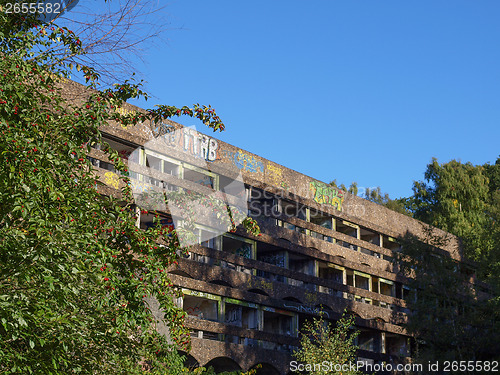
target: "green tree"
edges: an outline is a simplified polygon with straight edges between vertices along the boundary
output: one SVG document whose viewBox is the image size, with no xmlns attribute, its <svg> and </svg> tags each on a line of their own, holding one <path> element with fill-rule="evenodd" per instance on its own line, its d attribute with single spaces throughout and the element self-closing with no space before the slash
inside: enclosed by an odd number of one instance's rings
<svg viewBox="0 0 500 375">
<path fill-rule="evenodd" d="M 449 240 L 434 233 L 431 228 L 426 227 L 426 244 L 411 234 L 402 239 L 402 251 L 399 255 L 399 263 L 402 273 L 410 278 L 408 286 L 413 290 L 406 302 L 411 313 L 408 317 L 406 328 L 416 339 L 415 361 L 423 363 L 441 361 L 484 361 L 499 360 L 500 344 L 498 340 L 500 332 L 498 303 L 491 289 L 485 292 L 473 284 L 473 264 L 469 262 L 459 262 L 451 258 L 446 252 L 440 250 Z M 467 373 L 473 374 L 481 372 L 459 370 L 451 373 Z"/>
<path fill-rule="evenodd" d="M 406 202 L 407 198 L 391 199 L 388 193 L 382 193 L 381 189 L 382 188 L 378 187 L 374 189 L 372 188 L 365 188 L 365 190 L 362 197 L 367 200 L 381 205 L 386 207 L 392 210 L 406 215 L 411 216 L 411 213 L 406 206 Z M 343 183 L 338 186 L 336 180 L 332 180 L 329 184 L 356 196 L 358 196 L 359 188 L 357 182 L 352 182 L 348 188 Z"/>
<path fill-rule="evenodd" d="M 365 189 L 364 198 L 370 201 L 381 205 L 387 208 L 392 210 L 406 215 L 410 215 L 409 211 L 405 208 L 405 204 L 406 198 L 392 199 L 388 193 L 382 193 L 381 189 L 382 188 L 378 187 L 374 189 L 367 188 Z"/>
<path fill-rule="evenodd" d="M 465 242 L 466 255 L 471 259 L 479 260 L 492 251 L 498 251 L 498 244 L 493 238 L 494 232 L 498 237 L 498 206 L 499 202 L 498 171 L 500 167 L 499 161 L 493 166 L 487 165 L 475 166 L 470 163 L 463 163 L 453 160 L 444 164 L 440 164 L 435 158 L 428 166 L 425 175 L 425 181 L 415 181 L 413 188 L 414 195 L 408 200 L 407 205 L 415 218 L 456 235 L 462 238 Z M 490 176 L 492 180 L 490 187 Z"/>
<path fill-rule="evenodd" d="M 300 348 L 292 354 L 304 366 L 307 374 L 315 375 L 324 374 L 345 374 L 352 375 L 361 374 L 361 372 L 349 370 L 349 365 L 356 362 L 356 349 L 355 340 L 360 331 L 351 330 L 354 324 L 354 316 L 347 316 L 345 313 L 334 328 L 321 314 L 320 317 L 305 322 L 300 333 Z M 346 372 L 340 366 L 340 371 L 336 371 L 335 365 L 345 366 Z M 321 366 L 325 361 L 329 363 L 327 367 Z M 333 364 L 333 372 L 331 364 Z"/>
<path fill-rule="evenodd" d="M 481 263 L 480 267 L 482 271 L 480 276 L 494 287 L 498 296 L 500 293 L 500 206 L 500 157 L 498 157 L 494 165 L 487 164 L 483 165 L 487 177 L 489 181 L 489 189 L 486 214 L 487 217 L 485 230 L 483 231 L 485 247 L 481 253 L 485 255 L 480 258 Z M 500 305 L 497 307 L 500 309 Z"/>
<path fill-rule="evenodd" d="M 124 116 L 116 111 L 126 100 L 143 95 L 139 86 L 125 82 L 107 90 L 98 90 L 99 74 L 89 67 L 78 66 L 88 82 L 89 94 L 77 101 L 68 102 L 61 79 L 69 75 L 73 68 L 67 58 L 84 52 L 81 39 L 67 28 L 41 22 L 32 14 L 9 14 L 0 11 L 0 342 L 0 373 L 33 374 L 140 374 L 146 369 L 153 374 L 176 374 L 182 371 L 182 361 L 176 349 L 189 350 L 189 333 L 183 323 L 184 312 L 176 307 L 174 301 L 179 295 L 170 282 L 166 270 L 176 259 L 179 243 L 175 232 L 170 233 L 158 222 L 154 228 L 142 231 L 135 226 L 137 218 L 127 175 L 127 167 L 116 152 L 107 147 L 103 150 L 120 174 L 122 188 L 117 197 L 99 194 L 100 182 L 92 172 L 92 166 L 86 156 L 94 142 L 103 144 L 99 127 L 111 121 L 126 124 L 157 120 L 183 114 L 197 118 L 214 130 L 222 130 L 224 125 L 210 107 L 181 107 L 163 106 L 147 112 Z M 164 315 L 163 321 L 154 318 L 146 301 L 156 299 Z M 169 337 L 157 333 L 158 324 L 168 324 Z M 247 226 L 257 233 L 253 221 L 246 221 Z"/>
<path fill-rule="evenodd" d="M 499 194 L 500 159 L 493 165 L 474 166 L 470 163 L 464 164 L 454 160 L 441 165 L 434 159 L 428 166 L 425 175 L 426 182 L 419 181 L 414 183 L 414 194 L 406 202 L 407 208 L 412 211 L 415 218 L 456 235 L 462 240 L 461 263 L 451 259 L 447 253 L 439 250 L 447 241 L 427 228 L 424 243 L 409 235 L 402 242 L 402 256 L 399 262 L 401 268 L 411 279 L 410 283 L 416 294 L 416 299 L 410 299 L 408 304 L 413 313 L 409 316 L 408 327 L 420 343 L 419 356 L 431 360 L 453 359 L 484 360 L 498 359 L 500 328 L 500 290 L 499 286 L 500 260 L 498 214 L 500 205 Z"/>
<path fill-rule="evenodd" d="M 490 309 L 489 302 L 486 295 L 475 290 L 471 282 L 472 271 L 471 264 L 461 263 L 451 258 L 446 252 L 438 249 L 445 247 L 449 239 L 435 233 L 431 227 L 424 225 L 426 239 L 425 243 L 415 236 L 408 234 L 404 239 L 400 239 L 402 244 L 402 251 L 399 255 L 400 271 L 409 278 L 409 286 L 412 292 L 406 302 L 411 312 L 405 329 L 416 338 L 415 361 L 423 363 L 430 361 L 491 360 L 492 356 L 500 350 L 498 346 L 498 327 L 495 328 L 495 321 L 498 317 L 498 313 Z M 459 373 L 476 373 L 463 371 Z"/>
</svg>

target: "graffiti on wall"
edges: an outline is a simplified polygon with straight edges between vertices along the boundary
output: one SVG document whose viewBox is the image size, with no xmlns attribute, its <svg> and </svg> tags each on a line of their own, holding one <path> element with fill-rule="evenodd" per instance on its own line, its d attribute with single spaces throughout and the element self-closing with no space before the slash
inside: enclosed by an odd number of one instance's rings
<svg viewBox="0 0 500 375">
<path fill-rule="evenodd" d="M 230 324 L 234 324 L 241 325 L 242 321 L 242 308 L 238 306 L 237 306 L 233 308 L 228 308 L 226 304 L 225 318 L 225 322 Z"/>
<path fill-rule="evenodd" d="M 123 116 L 132 115 L 138 114 L 137 113 L 137 111 L 133 110 L 129 110 L 123 107 L 120 107 L 116 109 L 116 112 Z M 122 123 L 120 124 L 122 128 L 127 128 L 127 125 L 126 125 Z"/>
<path fill-rule="evenodd" d="M 283 180 L 283 171 L 281 167 L 272 165 L 273 164 L 269 163 L 267 165 L 267 169 L 269 177 L 271 181 L 274 185 L 282 188 L 286 190 L 289 190 L 290 188 L 289 184 Z"/>
<path fill-rule="evenodd" d="M 234 254 L 240 256 L 250 259 L 251 259 L 252 255 L 252 248 L 250 244 L 243 244 L 242 246 L 234 251 Z"/>
<path fill-rule="evenodd" d="M 132 179 L 130 180 L 131 186 L 134 192 L 142 193 L 150 191 L 154 192 L 154 188 L 151 185 L 144 182 L 141 182 L 135 179 Z"/>
<path fill-rule="evenodd" d="M 162 121 L 158 121 L 158 122 L 151 121 L 150 124 L 150 129 L 152 134 L 154 138 L 158 138 L 164 135 L 170 134 L 171 133 L 175 131 L 175 127 L 169 124 Z"/>
<path fill-rule="evenodd" d="M 286 304 L 286 302 L 283 306 L 288 309 L 292 309 L 300 313 L 317 314 L 319 314 L 318 315 L 322 313 L 326 315 L 329 319 L 330 316 L 328 312 L 315 307 L 303 305 L 297 305 Z"/>
<path fill-rule="evenodd" d="M 161 140 L 163 145 L 183 151 L 195 157 L 203 159 L 211 163 L 219 158 L 218 154 L 219 148 L 218 140 L 200 133 L 194 129 L 186 127 L 178 129 L 166 123 L 155 123 L 151 122 L 151 130 L 154 137 Z M 158 137 L 163 136 L 162 139 Z"/>
<path fill-rule="evenodd" d="M 239 150 L 235 155 L 234 161 L 236 166 L 241 169 L 251 172 L 264 172 L 264 164 L 260 161 L 259 161 L 253 156 L 245 153 L 241 150 Z"/>
<path fill-rule="evenodd" d="M 190 307 L 185 310 L 186 311 L 188 315 L 197 317 L 198 318 L 203 318 L 203 313 L 199 307 L 200 306 L 192 306 L 194 307 Z"/>
<path fill-rule="evenodd" d="M 256 172 L 264 172 L 264 164 L 253 156 L 245 153 L 244 151 L 240 150 L 236 152 L 231 151 L 227 150 L 223 150 L 222 153 L 224 156 L 231 160 L 238 169 L 247 171 L 255 173 Z"/>
<path fill-rule="evenodd" d="M 275 186 L 279 186 L 282 179 L 282 176 L 283 172 L 281 168 L 277 166 L 275 166 L 268 162 L 267 166 L 267 170 L 269 173 L 269 177 L 271 181 Z"/>
<path fill-rule="evenodd" d="M 341 190 L 334 187 L 318 181 L 311 181 L 309 185 L 310 189 L 314 195 L 313 200 L 320 204 L 327 204 L 332 206 L 336 208 L 337 210 L 342 211 L 342 204 L 344 200 L 344 192 Z"/>
<path fill-rule="evenodd" d="M 220 297 L 215 296 L 211 294 L 199 291 L 183 289 L 182 291 L 186 294 L 193 296 L 201 297 L 206 298 L 213 300 L 220 300 Z"/>
<path fill-rule="evenodd" d="M 245 153 L 241 150 L 237 150 L 239 151 L 234 155 L 234 162 L 237 167 L 246 171 L 253 172 L 253 173 L 258 172 L 264 172 L 264 164 L 253 156 Z"/>
<path fill-rule="evenodd" d="M 188 306 L 184 305 L 184 310 L 188 315 L 202 319 L 213 320 L 217 320 L 217 314 L 218 316 L 217 310 L 218 308 L 216 302 L 205 300 L 200 301 L 191 301 Z"/>
<path fill-rule="evenodd" d="M 274 255 L 270 255 L 259 257 L 259 260 L 268 263 L 284 268 L 285 268 L 285 256 L 282 254 L 272 254 Z"/>
<path fill-rule="evenodd" d="M 213 178 L 209 176 L 203 176 L 203 177 L 195 181 L 194 182 L 198 184 L 202 185 L 206 187 L 213 188 Z"/>
<path fill-rule="evenodd" d="M 115 187 L 113 188 L 118 189 L 119 185 L 119 180 L 118 175 L 112 172 L 106 172 L 104 176 L 105 176 L 105 183 L 110 186 Z"/>
</svg>

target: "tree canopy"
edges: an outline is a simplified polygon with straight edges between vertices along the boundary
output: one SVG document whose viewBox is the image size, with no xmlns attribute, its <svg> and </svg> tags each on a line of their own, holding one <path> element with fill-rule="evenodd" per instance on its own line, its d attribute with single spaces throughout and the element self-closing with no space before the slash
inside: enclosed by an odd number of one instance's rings
<svg viewBox="0 0 500 375">
<path fill-rule="evenodd" d="M 403 272 L 410 277 L 410 284 L 416 296 L 407 301 L 412 312 L 407 326 L 408 330 L 416 336 L 419 347 L 417 354 L 422 360 L 464 359 L 473 360 L 498 360 L 500 328 L 500 287 L 500 247 L 499 226 L 500 192 L 499 187 L 500 157 L 494 165 L 487 164 L 474 166 L 470 163 L 462 163 L 455 160 L 440 165 L 435 158 L 427 167 L 424 181 L 415 181 L 413 189 L 414 193 L 405 203 L 414 218 L 458 236 L 462 241 L 462 262 L 452 259 L 448 254 L 439 251 L 448 240 L 435 234 L 430 227 L 425 229 L 426 237 L 423 242 L 410 235 L 402 240 L 402 251 L 399 263 Z"/>
<path fill-rule="evenodd" d="M 475 166 L 470 163 L 463 163 L 453 160 L 444 164 L 439 164 L 435 158 L 427 167 L 425 174 L 425 181 L 415 181 L 413 188 L 414 195 L 409 199 L 407 206 L 415 218 L 456 235 L 462 238 L 465 242 L 466 255 L 471 259 L 478 260 L 495 250 L 498 243 L 498 219 L 500 188 L 498 182 L 500 174 L 500 157 L 493 166 L 488 164 Z"/>
<path fill-rule="evenodd" d="M 416 355 L 420 361 L 434 360 L 487 359 L 498 358 L 500 329 L 500 230 L 499 223 L 500 201 L 500 156 L 494 164 L 474 165 L 453 160 L 442 164 L 435 159 L 427 166 L 423 181 L 414 181 L 412 196 L 406 198 L 392 199 L 381 191 L 380 187 L 374 189 L 366 188 L 362 197 L 368 200 L 422 221 L 425 237 L 418 239 L 413 233 L 397 240 L 403 245 L 398 261 L 401 272 L 408 277 L 413 296 L 406 301 L 412 313 L 408 317 L 407 330 L 417 338 L 417 348 Z M 460 237 L 462 245 L 462 264 L 440 250 L 447 242 L 447 238 L 437 235 L 427 224 Z M 358 196 L 359 189 L 357 183 L 352 183 L 349 188 L 342 184 L 340 188 Z M 337 186 L 336 181 L 331 181 L 332 185 Z"/>
</svg>

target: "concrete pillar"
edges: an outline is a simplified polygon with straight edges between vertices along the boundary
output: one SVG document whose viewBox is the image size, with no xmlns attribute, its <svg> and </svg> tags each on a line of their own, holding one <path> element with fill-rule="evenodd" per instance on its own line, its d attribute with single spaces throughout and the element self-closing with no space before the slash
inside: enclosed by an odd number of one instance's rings
<svg viewBox="0 0 500 375">
<path fill-rule="evenodd" d="M 136 218 L 137 216 L 136 222 L 135 224 L 137 228 L 140 228 L 141 215 L 141 211 L 139 207 L 137 206 L 135 206 L 135 210 Z"/>
<path fill-rule="evenodd" d="M 257 329 L 261 331 L 265 330 L 264 329 L 264 312 L 260 306 L 257 311 Z"/>
</svg>

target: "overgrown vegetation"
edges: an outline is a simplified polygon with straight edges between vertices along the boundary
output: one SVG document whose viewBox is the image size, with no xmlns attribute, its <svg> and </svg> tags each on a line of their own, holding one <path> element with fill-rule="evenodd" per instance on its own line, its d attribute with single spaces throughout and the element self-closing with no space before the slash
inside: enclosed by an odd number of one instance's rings
<svg viewBox="0 0 500 375">
<path fill-rule="evenodd" d="M 423 362 L 440 360 L 498 360 L 500 351 L 500 253 L 500 229 L 499 224 L 500 202 L 500 157 L 494 164 L 474 165 L 453 160 L 442 165 L 435 159 L 428 165 L 424 177 L 426 181 L 414 181 L 412 196 L 393 200 L 379 188 L 366 190 L 362 197 L 373 202 L 422 221 L 426 239 L 422 242 L 409 232 L 405 238 L 399 238 L 403 248 L 398 261 L 402 273 L 410 278 L 410 286 L 415 294 L 406 301 L 411 311 L 406 329 L 416 337 L 415 360 Z M 439 250 L 449 241 L 424 224 L 439 228 L 459 237 L 462 243 L 461 262 L 454 260 L 447 253 Z M 349 188 L 342 184 L 340 188 L 358 196 L 357 183 L 352 183 Z M 332 185 L 337 186 L 333 180 Z"/>
<path fill-rule="evenodd" d="M 356 337 L 359 335 L 359 331 L 354 330 L 354 316 L 345 314 L 338 320 L 335 327 L 329 322 L 325 320 L 323 314 L 308 321 L 301 327 L 300 338 L 300 348 L 292 354 L 298 362 L 294 365 L 296 369 L 311 375 L 330 374 L 358 375 L 362 373 L 351 369 L 350 364 L 356 363 L 356 353 L 357 347 L 355 344 Z"/>
<path fill-rule="evenodd" d="M 462 241 L 461 263 L 452 259 L 447 254 L 438 250 L 446 243 L 446 239 L 434 233 L 430 228 L 426 229 L 426 243 L 418 242 L 411 234 L 402 240 L 403 248 L 400 264 L 404 272 L 412 277 L 411 286 L 416 293 L 416 299 L 409 299 L 409 307 L 413 312 L 409 319 L 408 330 L 418 338 L 417 357 L 423 360 L 498 360 L 500 351 L 500 248 L 499 226 L 500 192 L 500 157 L 494 165 L 473 166 L 469 163 L 464 164 L 454 160 L 441 165 L 435 159 L 428 165 L 425 175 L 425 182 L 419 181 L 414 183 L 413 196 L 407 199 L 406 206 L 415 218 L 460 237 Z"/>
<path fill-rule="evenodd" d="M 102 184 L 92 172 L 92 167 L 86 156 L 93 143 L 103 143 L 99 127 L 111 121 L 129 125 L 147 121 L 154 121 L 182 114 L 197 118 L 215 131 L 224 129 L 223 123 L 211 108 L 199 106 L 178 108 L 170 106 L 126 116 L 116 111 L 126 100 L 144 95 L 139 86 L 126 82 L 106 90 L 98 90 L 99 73 L 88 66 L 78 66 L 88 82 L 89 94 L 79 101 L 67 102 L 63 93 L 61 81 L 74 69 L 70 58 L 85 52 L 82 39 L 68 29 L 39 21 L 34 13 L 7 13 L 0 11 L 0 334 L 0 374 L 142 374 L 146 370 L 151 374 L 177 374 L 185 370 L 177 350 L 190 350 L 189 330 L 184 326 L 184 312 L 173 303 L 180 294 L 172 286 L 165 269 L 175 262 L 179 248 L 177 235 L 159 224 L 143 232 L 136 227 L 137 218 L 127 176 L 127 167 L 116 152 L 104 146 L 103 150 L 123 180 L 120 197 L 102 196 L 96 188 Z M 148 301 L 156 300 L 164 314 L 163 320 L 157 321 L 151 313 Z M 162 323 L 168 324 L 169 336 L 158 334 L 156 326 Z M 252 233 L 259 230 L 249 222 Z"/>
</svg>

